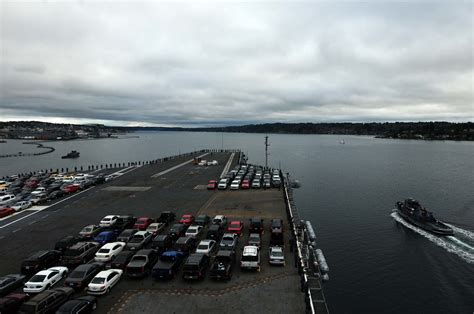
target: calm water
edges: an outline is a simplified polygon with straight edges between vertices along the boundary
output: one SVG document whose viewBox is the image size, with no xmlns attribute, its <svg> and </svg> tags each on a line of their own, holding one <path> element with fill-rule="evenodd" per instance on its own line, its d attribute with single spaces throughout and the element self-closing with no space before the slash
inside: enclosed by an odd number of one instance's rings
<svg viewBox="0 0 474 314">
<path fill-rule="evenodd" d="M 474 313 L 474 189 L 474 143 L 460 142 L 434 142 L 389 140 L 349 136 L 288 135 L 270 135 L 270 164 L 275 167 L 280 166 L 303 184 L 296 192 L 296 199 L 301 215 L 312 222 L 319 236 L 318 243 L 323 250 L 330 267 L 330 281 L 325 284 L 325 293 L 332 313 Z M 9 159 L 0 159 L 0 176 L 45 168 L 70 167 L 93 164 L 147 160 L 202 148 L 239 148 L 248 153 L 251 163 L 264 163 L 264 134 L 236 134 L 157 132 L 136 133 L 141 138 L 66 142 L 53 142 L 56 152 L 44 156 Z M 391 212 L 395 202 L 411 196 L 417 198 L 440 218 L 459 228 L 453 239 L 441 239 L 412 230 L 396 222 Z M 0 144 L 0 154 L 33 151 L 34 147 L 10 141 L 6 144 Z M 72 150 L 81 151 L 81 157 L 76 160 L 63 160 L 59 157 Z M 346 145 L 338 144 L 343 137 Z"/>
</svg>

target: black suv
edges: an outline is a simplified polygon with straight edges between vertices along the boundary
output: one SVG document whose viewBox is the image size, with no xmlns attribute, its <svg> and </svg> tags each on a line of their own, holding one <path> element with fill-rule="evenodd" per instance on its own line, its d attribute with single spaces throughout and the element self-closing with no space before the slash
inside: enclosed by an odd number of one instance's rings
<svg viewBox="0 0 474 314">
<path fill-rule="evenodd" d="M 197 245 L 197 241 L 195 238 L 191 237 L 180 237 L 176 242 L 174 245 L 174 250 L 179 251 L 185 254 L 186 256 L 190 254 L 190 252 L 194 250 Z"/>
<path fill-rule="evenodd" d="M 130 228 L 132 228 L 135 223 L 137 219 L 134 216 L 130 215 L 123 215 L 119 216 L 114 225 L 114 229 L 118 229 L 122 230 Z"/>
<path fill-rule="evenodd" d="M 44 251 L 39 251 L 32 255 L 28 258 L 23 261 L 21 265 L 21 273 L 27 276 L 31 276 L 39 271 L 56 265 L 60 262 L 61 258 L 61 252 L 53 250 L 48 251 L 42 250 Z"/>
<path fill-rule="evenodd" d="M 183 270 L 183 279 L 190 280 L 196 280 L 203 279 L 206 270 L 209 264 L 209 256 L 204 254 L 196 253 L 192 253 L 187 259 L 184 265 Z"/>
<path fill-rule="evenodd" d="M 170 211 L 165 211 L 161 213 L 157 220 L 157 222 L 165 223 L 167 227 L 172 221 L 174 221 L 176 217 L 175 213 L 174 213 Z"/>
<path fill-rule="evenodd" d="M 207 226 L 208 225 L 210 221 L 210 217 L 207 215 L 198 215 L 195 220 L 194 224 L 203 226 Z"/>
<path fill-rule="evenodd" d="M 93 263 L 89 264 L 84 264 L 77 267 L 71 272 L 65 280 L 64 285 L 73 288 L 77 290 L 81 290 L 85 288 L 88 284 L 95 276 L 97 274 L 104 268 L 103 264 L 97 263 Z"/>
<path fill-rule="evenodd" d="M 119 242 L 123 242 L 127 243 L 133 236 L 137 231 L 138 233 L 138 229 L 124 229 L 117 238 L 118 243 Z"/>
<path fill-rule="evenodd" d="M 130 251 L 123 251 L 118 254 L 117 254 L 109 265 L 111 269 L 120 269 L 125 270 L 125 269 L 127 265 L 130 261 L 135 253 L 136 252 Z"/>
<path fill-rule="evenodd" d="M 210 270 L 210 278 L 217 280 L 223 279 L 224 280 L 230 280 L 232 276 L 235 263 L 236 259 L 235 254 L 233 251 L 224 250 L 220 250 L 216 255 L 213 263 Z"/>
<path fill-rule="evenodd" d="M 177 240 L 179 237 L 184 236 L 186 230 L 186 226 L 183 224 L 174 224 L 170 229 L 168 233 L 171 236 L 173 240 Z"/>
<path fill-rule="evenodd" d="M 71 297 L 74 292 L 74 289 L 67 287 L 61 287 L 50 290 L 47 290 L 42 292 L 35 296 L 31 299 L 23 304 L 20 309 L 20 313 L 50 313 L 54 312 L 64 303 Z"/>
<path fill-rule="evenodd" d="M 64 264 L 69 265 L 75 265 L 85 263 L 90 260 L 94 257 L 99 248 L 99 244 L 95 242 L 78 242 L 64 252 L 63 259 Z"/>
<path fill-rule="evenodd" d="M 80 238 L 75 236 L 66 236 L 61 239 L 55 244 L 55 248 L 53 249 L 63 252 L 68 248 L 80 241 Z"/>
<path fill-rule="evenodd" d="M 220 240 L 224 232 L 224 229 L 222 225 L 214 224 L 209 227 L 209 228 L 206 235 L 206 239 L 214 240 L 217 242 Z"/>
<path fill-rule="evenodd" d="M 169 235 L 157 235 L 153 240 L 151 246 L 153 249 L 157 250 L 159 254 L 160 254 L 172 248 L 173 244 L 173 240 L 171 236 Z"/>
<path fill-rule="evenodd" d="M 249 233 L 258 233 L 262 234 L 264 231 L 264 226 L 263 219 L 259 218 L 251 218 L 250 221 Z"/>
</svg>

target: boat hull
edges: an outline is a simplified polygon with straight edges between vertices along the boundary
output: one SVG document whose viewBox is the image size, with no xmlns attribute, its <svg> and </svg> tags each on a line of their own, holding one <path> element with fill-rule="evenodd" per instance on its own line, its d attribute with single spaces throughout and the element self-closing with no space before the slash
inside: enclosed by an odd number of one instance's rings
<svg viewBox="0 0 474 314">
<path fill-rule="evenodd" d="M 405 213 L 401 209 L 397 209 L 398 214 L 408 222 L 411 224 L 421 228 L 422 229 L 434 234 L 439 235 L 445 236 L 452 235 L 454 234 L 452 229 L 446 225 L 438 221 L 436 222 L 437 226 L 435 226 L 431 223 L 421 222 L 414 219 Z"/>
</svg>

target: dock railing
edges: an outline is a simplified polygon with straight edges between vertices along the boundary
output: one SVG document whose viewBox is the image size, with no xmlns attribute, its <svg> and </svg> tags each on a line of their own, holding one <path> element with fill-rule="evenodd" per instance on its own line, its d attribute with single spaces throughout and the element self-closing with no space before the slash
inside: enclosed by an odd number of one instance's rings
<svg viewBox="0 0 474 314">
<path fill-rule="evenodd" d="M 293 192 L 289 175 L 285 176 L 281 172 L 280 174 L 284 179 L 283 189 L 287 210 L 287 214 L 292 234 L 290 241 L 290 249 L 294 249 L 295 265 L 298 269 L 301 279 L 301 288 L 305 295 L 307 313 L 329 313 L 322 287 L 321 274 L 316 262 L 316 258 L 313 253 L 314 251 L 311 245 L 306 229 L 306 225 L 299 215 L 294 201 Z"/>
</svg>

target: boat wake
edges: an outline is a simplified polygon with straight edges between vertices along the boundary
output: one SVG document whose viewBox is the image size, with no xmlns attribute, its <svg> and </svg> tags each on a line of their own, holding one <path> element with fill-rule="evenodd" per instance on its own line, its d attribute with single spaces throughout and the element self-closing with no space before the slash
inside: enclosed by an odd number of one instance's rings
<svg viewBox="0 0 474 314">
<path fill-rule="evenodd" d="M 407 222 L 395 211 L 391 213 L 391 217 L 398 222 L 406 227 L 423 236 L 432 242 L 448 251 L 449 252 L 457 255 L 470 264 L 474 264 L 474 233 L 460 228 L 449 225 L 454 230 L 454 236 L 437 236 Z"/>
</svg>

